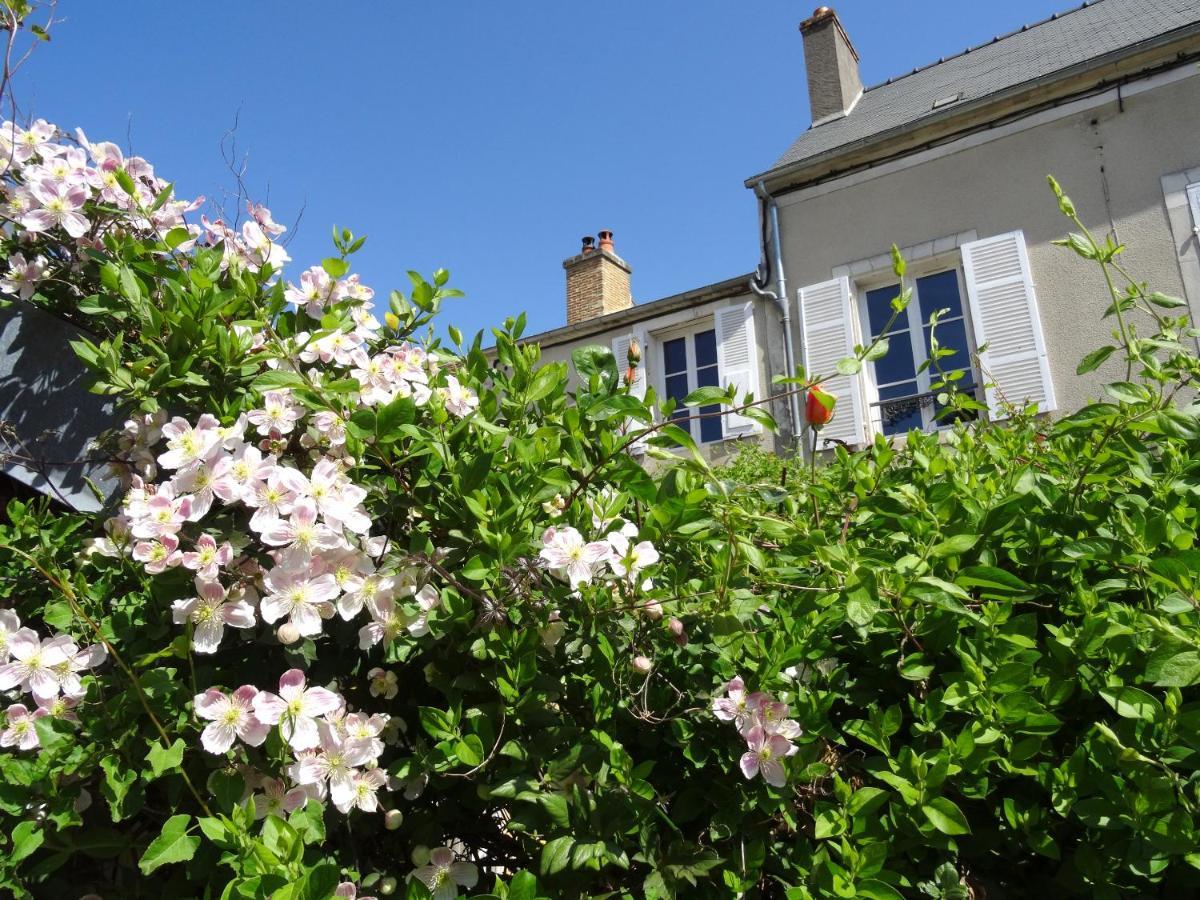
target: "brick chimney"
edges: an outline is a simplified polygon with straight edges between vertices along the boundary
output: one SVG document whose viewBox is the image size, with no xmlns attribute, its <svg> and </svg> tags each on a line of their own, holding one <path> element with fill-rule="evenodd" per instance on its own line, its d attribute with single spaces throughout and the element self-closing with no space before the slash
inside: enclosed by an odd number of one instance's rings
<svg viewBox="0 0 1200 900">
<path fill-rule="evenodd" d="M 595 239 L 589 236 L 582 239 L 582 247 L 579 254 L 564 260 L 563 266 L 566 271 L 567 324 L 571 325 L 631 307 L 630 266 L 615 253 L 612 231 L 599 231 L 599 247 L 593 246 Z"/>
<path fill-rule="evenodd" d="M 863 90 L 858 67 L 859 58 L 836 13 L 829 7 L 822 6 L 816 9 L 811 17 L 801 23 L 812 121 L 813 126 L 846 115 L 855 105 Z"/>
</svg>

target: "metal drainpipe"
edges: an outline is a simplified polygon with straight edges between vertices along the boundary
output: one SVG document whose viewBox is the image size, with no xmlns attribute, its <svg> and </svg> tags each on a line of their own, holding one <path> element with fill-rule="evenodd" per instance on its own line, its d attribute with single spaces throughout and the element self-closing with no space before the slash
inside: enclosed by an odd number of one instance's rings
<svg viewBox="0 0 1200 900">
<path fill-rule="evenodd" d="M 786 374 L 793 377 L 796 370 L 791 329 L 790 307 L 782 258 L 777 205 L 774 199 L 766 191 L 761 179 L 755 187 L 755 193 L 770 213 L 771 249 L 764 244 L 763 256 L 773 258 L 777 292 L 764 290 L 753 276 L 750 281 L 750 289 L 760 297 L 774 301 L 780 313 L 782 327 Z M 789 416 L 794 443 L 802 449 L 801 432 L 802 420 L 798 393 L 792 393 L 789 398 Z"/>
</svg>

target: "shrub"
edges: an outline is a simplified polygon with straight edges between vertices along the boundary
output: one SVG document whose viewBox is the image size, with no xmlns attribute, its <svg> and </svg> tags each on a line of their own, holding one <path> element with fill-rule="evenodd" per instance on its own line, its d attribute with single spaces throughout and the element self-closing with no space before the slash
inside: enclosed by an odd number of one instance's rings
<svg viewBox="0 0 1200 900">
<path fill-rule="evenodd" d="M 1134 283 L 1111 299 L 1119 340 L 1083 361 L 1083 370 L 1113 355 L 1127 370 L 1104 400 L 1052 424 L 1024 409 L 1002 427 L 979 423 L 837 453 L 820 469 L 745 457 L 724 473 L 711 471 L 685 433 L 626 392 L 617 359 L 600 347 L 575 353 L 576 382 L 521 341 L 522 318 L 496 329 L 492 355 L 449 328 L 451 344 L 415 340 L 454 293 L 444 271 L 391 294 L 382 324 L 349 264 L 364 238 L 335 230 L 335 254 L 289 282 L 277 224 L 253 204 L 245 221 L 186 221 L 191 211 L 143 160 L 39 122 L 25 130 L 9 124 L 5 293 L 83 323 L 91 334 L 73 349 L 130 419 L 102 448 L 129 485 L 119 512 L 103 523 L 40 503 L 11 503 L 0 537 L 0 687 L 10 698 L 0 742 L 0 811 L 10 843 L 0 863 L 0 883 L 17 896 L 324 897 L 366 891 L 440 897 L 476 890 L 507 898 L 602 896 L 858 896 L 1185 893 L 1195 891 L 1197 703 L 1197 409 L 1177 400 L 1200 371 L 1179 302 Z M 1082 233 L 1069 246 L 1120 276 L 1119 249 Z M 630 452 L 636 443 L 666 463 L 651 476 Z M 729 392 L 701 389 L 693 404 L 744 403 Z M 821 375 L 799 372 L 783 389 L 802 390 Z M 851 369 L 879 352 L 878 342 L 843 363 Z M 944 384 L 951 410 L 969 403 Z"/>
</svg>

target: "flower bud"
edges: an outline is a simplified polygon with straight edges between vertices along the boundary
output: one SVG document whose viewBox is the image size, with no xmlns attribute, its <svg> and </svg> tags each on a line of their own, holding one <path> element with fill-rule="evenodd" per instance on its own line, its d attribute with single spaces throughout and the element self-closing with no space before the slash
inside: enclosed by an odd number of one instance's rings
<svg viewBox="0 0 1200 900">
<path fill-rule="evenodd" d="M 384 825 L 387 830 L 395 830 L 399 828 L 403 821 L 403 815 L 401 811 L 393 808 L 386 812 L 384 818 Z"/>
<path fill-rule="evenodd" d="M 285 622 L 276 630 L 276 635 L 280 643 L 287 645 L 293 644 L 300 640 L 301 636 L 296 626 L 290 622 Z"/>
<path fill-rule="evenodd" d="M 805 406 L 805 422 L 812 428 L 817 429 L 828 423 L 832 418 L 837 397 L 825 391 L 818 385 L 814 384 L 808 388 Z"/>
<path fill-rule="evenodd" d="M 378 891 L 381 896 L 390 896 L 397 890 L 397 879 L 392 876 L 387 876 L 379 881 Z"/>
<path fill-rule="evenodd" d="M 687 645 L 688 641 L 688 637 L 682 621 L 675 617 L 671 617 L 669 621 L 668 626 L 676 644 L 681 647 Z"/>
<path fill-rule="evenodd" d="M 641 361 L 641 352 L 640 345 L 637 339 L 631 337 L 628 347 L 627 356 L 627 362 L 630 367 L 636 367 Z"/>
<path fill-rule="evenodd" d="M 411 860 L 414 866 L 420 867 L 426 865 L 429 860 L 431 852 L 427 845 L 416 845 L 411 852 Z"/>
<path fill-rule="evenodd" d="M 634 671 L 643 675 L 648 675 L 653 667 L 652 661 L 647 657 L 643 655 L 639 655 L 634 657 L 632 664 Z"/>
<path fill-rule="evenodd" d="M 384 316 L 386 324 L 393 330 L 398 330 L 400 326 L 400 321 L 398 317 L 395 313 L 388 311 Z"/>
<path fill-rule="evenodd" d="M 641 607 L 642 611 L 648 618 L 656 621 L 661 620 L 664 614 L 663 608 L 661 604 L 658 600 L 650 600 Z"/>
</svg>

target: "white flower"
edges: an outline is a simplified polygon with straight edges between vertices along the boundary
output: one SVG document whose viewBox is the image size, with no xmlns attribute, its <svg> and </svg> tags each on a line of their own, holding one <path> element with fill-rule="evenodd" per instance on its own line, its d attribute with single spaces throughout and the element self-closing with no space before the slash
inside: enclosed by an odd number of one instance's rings
<svg viewBox="0 0 1200 900">
<path fill-rule="evenodd" d="M 433 900 L 453 900 L 459 896 L 459 886 L 470 890 L 478 881 L 478 868 L 470 863 L 456 861 L 455 853 L 448 847 L 439 847 L 430 853 L 429 864 L 416 869 L 411 873 L 410 878 L 415 877 L 424 883 L 432 895 Z"/>
<path fill-rule="evenodd" d="M 62 635 L 42 641 L 32 629 L 21 628 L 9 637 L 8 645 L 11 661 L 0 666 L 0 691 L 20 686 L 22 690 L 31 692 L 39 703 L 49 703 L 59 693 L 60 685 L 57 668 L 68 661 L 77 649 L 68 636 Z"/>
<path fill-rule="evenodd" d="M 386 700 L 392 700 L 398 693 L 397 675 L 392 671 L 376 667 L 368 671 L 369 685 L 369 693 L 374 697 L 382 697 Z"/>
<path fill-rule="evenodd" d="M 174 622 L 179 625 L 190 621 L 194 626 L 192 640 L 196 652 L 209 654 L 215 653 L 222 639 L 226 625 L 238 628 L 252 628 L 255 623 L 254 608 L 244 599 L 228 600 L 225 588 L 218 582 L 197 577 L 194 582 L 198 593 L 198 597 L 175 601 L 172 608 Z"/>
<path fill-rule="evenodd" d="M 228 695 L 213 687 L 194 698 L 195 711 L 199 717 L 210 721 L 201 734 L 201 744 L 208 753 L 223 754 L 229 750 L 235 739 L 239 738 L 249 746 L 259 746 L 264 742 L 269 731 L 269 724 L 261 720 L 255 713 L 254 702 L 261 693 L 252 685 L 244 685 Z"/>
<path fill-rule="evenodd" d="M 338 595 L 338 587 L 332 574 L 312 575 L 307 567 L 278 566 L 266 574 L 265 584 L 270 593 L 261 600 L 260 609 L 263 620 L 270 624 L 286 616 L 302 636 L 318 635 L 322 629 L 322 619 L 333 614 L 334 607 L 331 601 Z"/>
<path fill-rule="evenodd" d="M 6 724 L 4 729 L 0 734 L 0 747 L 16 747 L 21 750 L 28 750 L 40 747 L 40 741 L 34 725 L 35 720 L 48 714 L 47 710 L 39 707 L 31 714 L 25 705 L 17 703 L 9 706 L 6 712 Z"/>
<path fill-rule="evenodd" d="M 659 554 L 650 541 L 643 541 L 634 545 L 630 536 L 623 530 L 609 534 L 607 539 L 613 550 L 609 563 L 614 573 L 619 577 L 627 577 L 633 582 L 641 570 L 659 561 Z"/>
<path fill-rule="evenodd" d="M 543 536 L 544 547 L 539 555 L 545 567 L 561 577 L 566 576 L 572 590 L 591 581 L 600 565 L 609 559 L 612 551 L 607 541 L 585 543 L 580 533 L 570 526 L 562 528 L 549 528 Z"/>
<path fill-rule="evenodd" d="M 307 688 L 304 673 L 298 669 L 292 669 L 281 675 L 279 695 L 263 691 L 255 696 L 253 706 L 257 718 L 266 724 L 280 724 L 281 734 L 294 750 L 307 750 L 319 746 L 320 738 L 316 718 L 333 712 L 342 706 L 342 700 L 337 694 L 319 687 Z"/>
<path fill-rule="evenodd" d="M 331 784 L 330 797 L 335 807 L 342 813 L 348 813 L 354 807 L 366 812 L 375 812 L 380 807 L 375 793 L 387 784 L 387 774 L 381 768 L 373 768 L 365 771 L 355 771 L 346 787 Z"/>
</svg>

